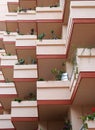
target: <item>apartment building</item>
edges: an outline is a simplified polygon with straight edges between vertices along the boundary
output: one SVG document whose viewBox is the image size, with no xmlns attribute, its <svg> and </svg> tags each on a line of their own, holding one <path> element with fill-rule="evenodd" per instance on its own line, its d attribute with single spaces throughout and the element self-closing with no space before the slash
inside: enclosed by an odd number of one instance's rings
<svg viewBox="0 0 95 130">
<path fill-rule="evenodd" d="M 95 130 L 95 65 L 95 0 L 0 0 L 0 130 L 82 130 L 86 129 L 91 130 Z"/>
</svg>

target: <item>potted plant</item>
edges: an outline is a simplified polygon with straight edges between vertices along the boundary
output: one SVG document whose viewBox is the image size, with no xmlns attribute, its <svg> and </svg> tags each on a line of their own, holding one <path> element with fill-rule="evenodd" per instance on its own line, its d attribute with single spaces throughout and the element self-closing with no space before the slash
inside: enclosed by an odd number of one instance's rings
<svg viewBox="0 0 95 130">
<path fill-rule="evenodd" d="M 66 72 L 65 71 L 65 63 L 62 63 L 63 68 L 59 70 L 60 69 L 55 68 L 57 67 L 51 69 L 51 73 L 52 73 L 56 81 L 57 80 L 61 80 L 62 79 L 63 81 L 62 77 L 63 79 L 62 74 L 63 76 Z"/>
<path fill-rule="evenodd" d="M 64 125 L 63 130 L 71 130 L 72 128 L 71 124 L 69 120 L 66 120 L 64 123 Z"/>
</svg>

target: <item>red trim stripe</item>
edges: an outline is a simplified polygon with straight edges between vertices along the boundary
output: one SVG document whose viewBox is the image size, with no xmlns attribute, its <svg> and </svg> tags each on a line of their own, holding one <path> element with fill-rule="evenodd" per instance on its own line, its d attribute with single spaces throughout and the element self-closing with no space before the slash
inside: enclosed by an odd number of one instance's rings
<svg viewBox="0 0 95 130">
<path fill-rule="evenodd" d="M 66 105 L 71 104 L 71 101 L 69 100 L 37 100 L 37 104 L 40 105 L 55 105 L 53 104 L 57 105 L 55 104 L 59 105 L 62 104 Z"/>
<path fill-rule="evenodd" d="M 31 122 L 38 121 L 38 117 L 12 117 L 11 120 L 13 122 L 20 122 L 24 121 L 26 122 L 33 121 Z"/>
<path fill-rule="evenodd" d="M 21 81 L 26 82 L 32 82 L 30 81 L 34 82 L 37 81 L 37 78 L 13 78 L 13 81 L 16 82 L 23 82 Z"/>
<path fill-rule="evenodd" d="M 58 58 L 63 59 L 67 58 L 66 57 L 66 55 L 46 55 L 42 54 L 44 55 L 37 55 L 37 58 L 40 59 L 50 59 L 48 58 L 53 59 L 60 59 Z"/>
<path fill-rule="evenodd" d="M 17 49 L 26 50 L 29 49 L 27 50 L 32 50 L 30 49 L 35 50 L 36 48 L 36 46 L 18 46 L 14 47 Z"/>
</svg>

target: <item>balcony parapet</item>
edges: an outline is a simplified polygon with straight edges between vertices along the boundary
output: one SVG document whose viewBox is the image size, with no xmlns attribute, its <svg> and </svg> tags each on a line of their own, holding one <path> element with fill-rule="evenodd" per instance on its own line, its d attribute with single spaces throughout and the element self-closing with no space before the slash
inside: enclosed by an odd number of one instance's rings
<svg viewBox="0 0 95 130">
<path fill-rule="evenodd" d="M 14 65 L 14 78 L 37 78 L 37 65 Z"/>
<path fill-rule="evenodd" d="M 36 44 L 37 42 L 37 55 L 44 55 L 49 54 L 47 55 L 51 54 L 49 55 L 53 54 L 56 54 L 61 55 L 59 54 L 63 55 L 67 53 L 66 52 L 65 41 L 60 39 L 56 40 L 43 40 L 41 41 L 37 40 Z"/>
<path fill-rule="evenodd" d="M 47 7 L 36 7 L 36 10 L 37 14 L 36 15 L 37 19 L 62 19 L 62 8 L 60 7 L 51 7 L 53 8 Z M 48 16 L 48 17 L 47 18 L 47 16 Z"/>
<path fill-rule="evenodd" d="M 69 81 L 37 81 L 37 100 L 61 100 L 70 99 L 70 93 L 69 89 L 70 83 Z"/>
<path fill-rule="evenodd" d="M 77 52 L 77 59 L 78 69 L 79 73 L 81 71 L 95 71 L 95 48 L 90 49 L 84 48 L 80 48 L 82 49 L 78 49 Z"/>
<path fill-rule="evenodd" d="M 17 94 L 14 83 L 0 83 L 0 96 L 3 95 L 16 95 Z"/>
<path fill-rule="evenodd" d="M 16 38 L 16 47 L 21 47 L 32 46 L 30 47 L 35 46 L 36 46 L 36 43 L 37 35 L 18 35 Z"/>
<path fill-rule="evenodd" d="M 30 11 L 24 12 L 25 11 L 17 12 L 17 19 L 20 20 L 36 20 L 36 11 L 34 10 L 30 10 L 32 11 L 28 10 Z"/>
<path fill-rule="evenodd" d="M 16 39 L 17 33 L 13 32 L 9 32 L 11 34 L 7 34 L 7 32 L 5 33 L 4 33 L 3 37 L 3 41 L 6 42 L 7 41 L 11 42 L 12 41 L 13 42 L 14 41 L 15 43 Z"/>
<path fill-rule="evenodd" d="M 12 21 L 17 20 L 17 13 L 15 12 L 11 12 L 10 14 L 10 12 L 6 14 L 5 17 L 6 20 L 14 20 Z"/>
<path fill-rule="evenodd" d="M 37 39 L 37 35 L 18 35 L 16 38 L 16 40 L 36 40 Z"/>
<path fill-rule="evenodd" d="M 5 56 L 0 56 L 1 64 L 1 66 L 9 66 L 7 65 L 11 66 L 12 64 L 12 66 L 16 64 L 18 60 L 17 61 L 17 56 L 13 56 L 3 55 Z"/>
<path fill-rule="evenodd" d="M 11 111 L 12 118 L 15 117 L 13 118 L 18 117 L 29 117 L 27 118 L 32 117 L 30 118 L 34 117 L 38 117 L 37 103 L 37 101 L 22 101 L 19 103 L 16 101 L 12 101 L 12 106 L 11 104 L 12 113 Z"/>
<path fill-rule="evenodd" d="M 16 130 L 15 129 L 11 121 L 11 115 L 9 114 L 3 114 L 5 115 L 0 115 L 0 129 L 4 130 L 3 129 L 5 130 L 6 129 Z"/>
<path fill-rule="evenodd" d="M 71 9 L 70 13 L 70 17 L 75 18 L 95 18 L 95 12 L 94 14 L 95 10 L 95 1 L 80 1 L 82 2 L 78 1 L 72 1 L 71 4 L 70 9 Z"/>
</svg>

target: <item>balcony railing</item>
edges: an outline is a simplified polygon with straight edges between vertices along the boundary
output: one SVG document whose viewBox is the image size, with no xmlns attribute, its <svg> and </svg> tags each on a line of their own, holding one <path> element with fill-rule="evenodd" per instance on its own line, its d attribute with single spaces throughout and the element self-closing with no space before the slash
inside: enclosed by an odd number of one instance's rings
<svg viewBox="0 0 95 130">
<path fill-rule="evenodd" d="M 8 20 L 17 20 L 17 13 L 7 13 L 5 19 Z"/>
<path fill-rule="evenodd" d="M 15 117 L 13 118 L 18 117 L 32 117 L 30 118 L 36 117 L 37 119 L 38 116 L 37 103 L 36 101 L 21 101 L 20 103 L 16 101 L 12 101 L 12 106 L 11 107 L 12 111 L 11 112 L 12 118 Z"/>
<path fill-rule="evenodd" d="M 69 99 L 70 97 L 70 93 L 69 88 L 70 82 L 68 81 L 37 81 L 37 100 L 60 100 Z"/>
<path fill-rule="evenodd" d="M 22 47 L 27 46 L 36 46 L 36 41 L 34 41 L 38 38 L 37 37 L 36 35 L 18 35 L 16 38 L 16 47 L 24 46 Z"/>
<path fill-rule="evenodd" d="M 5 115 L 0 115 L 0 129 L 3 129 L 1 130 L 5 129 L 4 130 L 7 129 L 15 130 L 13 125 L 11 121 L 11 115 L 7 114 L 3 114 Z"/>
<path fill-rule="evenodd" d="M 37 7 L 36 10 L 37 13 L 36 14 L 37 19 L 62 19 L 62 8 L 60 7 L 51 7 L 53 8 L 47 7 Z M 48 16 L 48 17 L 47 18 L 47 16 Z"/>
<path fill-rule="evenodd" d="M 37 65 L 15 65 L 14 68 L 14 78 L 37 78 Z"/>
<path fill-rule="evenodd" d="M 8 66 L 15 65 L 17 62 L 17 56 L 13 56 L 3 55 L 5 56 L 0 56 L 1 64 L 0 65 L 3 66 Z"/>
<path fill-rule="evenodd" d="M 73 1 L 72 0 L 71 5 L 70 17 L 75 18 L 95 18 L 95 13 L 94 15 L 95 7 L 95 1 Z"/>
<path fill-rule="evenodd" d="M 11 41 L 9 42 L 13 41 L 12 42 L 14 41 L 15 43 L 17 34 L 16 32 L 7 32 L 5 33 L 4 33 L 3 37 L 3 41 Z M 8 33 L 9 33 L 9 34 L 8 35 Z"/>
<path fill-rule="evenodd" d="M 25 11 L 27 12 L 22 11 L 17 13 L 17 19 L 20 20 L 36 20 L 36 11 L 32 10 L 30 11 Z"/>
<path fill-rule="evenodd" d="M 16 95 L 17 94 L 14 83 L 0 83 L 0 95 Z"/>
<path fill-rule="evenodd" d="M 56 40 L 45 40 L 39 41 L 38 39 L 37 44 L 37 55 L 53 55 L 51 54 L 56 55 L 62 55 L 66 54 L 66 50 L 64 41 L 60 39 Z"/>
</svg>

